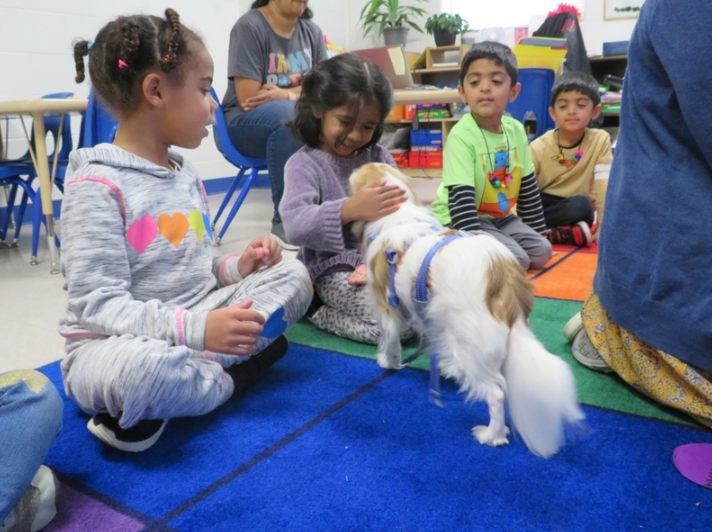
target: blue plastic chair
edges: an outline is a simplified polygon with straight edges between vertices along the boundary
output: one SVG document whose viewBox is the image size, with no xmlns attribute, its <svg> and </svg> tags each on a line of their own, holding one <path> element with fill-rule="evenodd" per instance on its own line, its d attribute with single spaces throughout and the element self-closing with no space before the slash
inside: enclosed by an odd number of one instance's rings
<svg viewBox="0 0 712 532">
<path fill-rule="evenodd" d="M 253 183 L 259 171 L 267 169 L 267 162 L 265 158 L 253 158 L 242 155 L 233 145 L 230 139 L 224 114 L 220 103 L 215 113 L 216 122 L 213 126 L 217 134 L 216 145 L 226 160 L 239 169 L 212 223 L 213 232 L 220 217 L 242 180 L 247 170 L 252 170 L 242 186 L 240 194 L 231 209 L 215 243 L 216 247 L 220 245 L 222 238 L 243 202 Z M 211 95 L 217 102 L 220 102 L 213 88 L 211 88 Z"/>
<path fill-rule="evenodd" d="M 23 156 L 17 159 L 0 161 L 0 185 L 12 185 L 8 196 L 6 217 L 0 229 L 0 240 L 5 240 L 15 204 L 16 195 L 20 187 L 24 191 L 17 215 L 13 247 L 17 244 L 28 199 L 33 197 L 33 231 L 32 264 L 36 264 L 36 260 L 39 237 L 39 225 L 43 219 L 41 215 L 41 205 L 39 189 L 33 191 L 32 183 L 36 175 L 29 150 Z M 46 134 L 52 136 L 56 148 L 61 136 L 61 149 L 57 155 L 57 165 L 55 177 L 55 183 L 63 193 L 63 180 L 68 162 L 68 158 L 73 146 L 70 122 L 66 115 L 62 123 L 60 115 L 48 115 L 43 118 Z M 45 95 L 41 98 L 54 99 L 64 99 L 74 96 L 70 91 Z M 48 156 L 50 166 L 54 160 L 54 152 Z M 33 147 L 35 142 L 33 130 L 30 143 Z M 20 176 L 27 175 L 26 180 Z"/>
<path fill-rule="evenodd" d="M 519 68 L 518 73 L 521 90 L 516 100 L 507 105 L 506 110 L 511 116 L 524 124 L 529 118 L 531 112 L 536 118 L 536 132 L 527 136 L 530 142 L 537 138 L 549 130 L 554 128 L 555 124 L 549 115 L 548 110 L 550 106 L 550 95 L 555 79 L 555 70 L 547 68 Z"/>
<path fill-rule="evenodd" d="M 113 142 L 118 126 L 118 121 L 114 119 L 110 113 L 100 102 L 96 97 L 94 90 L 92 89 L 89 94 L 86 112 L 83 119 L 80 134 L 79 148 L 93 147 L 101 143 L 109 143 Z"/>
</svg>

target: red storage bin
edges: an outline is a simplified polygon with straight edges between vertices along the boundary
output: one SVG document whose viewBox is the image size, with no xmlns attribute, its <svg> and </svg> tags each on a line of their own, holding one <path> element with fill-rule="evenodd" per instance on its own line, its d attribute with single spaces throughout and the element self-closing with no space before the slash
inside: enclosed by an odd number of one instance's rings
<svg viewBox="0 0 712 532">
<path fill-rule="evenodd" d="M 442 168 L 443 164 L 442 152 L 410 151 L 408 158 L 408 164 L 409 168 Z"/>
</svg>

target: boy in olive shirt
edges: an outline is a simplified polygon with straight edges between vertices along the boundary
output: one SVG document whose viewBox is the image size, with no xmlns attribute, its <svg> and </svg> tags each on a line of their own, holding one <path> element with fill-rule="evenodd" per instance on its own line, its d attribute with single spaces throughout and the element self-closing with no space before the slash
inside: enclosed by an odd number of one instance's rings
<svg viewBox="0 0 712 532">
<path fill-rule="evenodd" d="M 578 72 L 569 72 L 561 76 L 555 83 L 552 89 L 549 113 L 558 126 L 532 142 L 530 146 L 543 205 L 548 237 L 552 243 L 585 246 L 598 239 L 603 218 L 605 198 L 612 156 L 609 134 L 605 130 L 587 128 L 590 121 L 600 116 L 601 108 L 597 82 L 592 76 Z M 596 213 L 596 232 L 590 234 Z"/>
</svg>

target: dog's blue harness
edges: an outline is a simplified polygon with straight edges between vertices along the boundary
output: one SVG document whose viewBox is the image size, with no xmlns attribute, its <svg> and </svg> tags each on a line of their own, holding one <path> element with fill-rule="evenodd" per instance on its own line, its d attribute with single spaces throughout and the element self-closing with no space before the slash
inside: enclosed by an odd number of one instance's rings
<svg viewBox="0 0 712 532">
<path fill-rule="evenodd" d="M 441 248 L 459 238 L 472 235 L 468 232 L 461 231 L 440 240 L 429 250 L 420 266 L 413 290 L 412 298 L 418 315 L 424 322 L 424 308 L 428 302 L 428 296 L 427 277 L 432 260 Z M 386 249 L 385 253 L 389 267 L 389 285 L 387 299 L 390 306 L 399 310 L 406 319 L 410 319 L 410 314 L 398 298 L 395 287 L 395 279 L 397 267 L 398 252 L 392 249 Z M 439 406 L 443 406 L 440 388 L 438 357 L 436 352 L 432 350 L 431 355 L 430 380 L 430 400 Z M 440 232 L 439 228 L 431 226 L 434 232 Z M 371 240 L 376 237 L 372 235 Z M 428 233 L 420 235 L 424 236 Z"/>
</svg>

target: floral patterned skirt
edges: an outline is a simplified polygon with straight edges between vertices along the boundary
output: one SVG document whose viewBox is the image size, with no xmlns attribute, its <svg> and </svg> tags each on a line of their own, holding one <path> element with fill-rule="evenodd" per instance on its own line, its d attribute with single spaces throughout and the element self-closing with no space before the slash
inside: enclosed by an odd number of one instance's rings
<svg viewBox="0 0 712 532">
<path fill-rule="evenodd" d="M 712 428 L 712 373 L 697 368 L 640 340 L 623 328 L 611 321 L 593 290 L 582 307 L 582 317 L 584 326 L 591 342 L 605 362 L 626 382 L 641 392 L 661 403 L 684 412 L 705 426 Z"/>
</svg>

